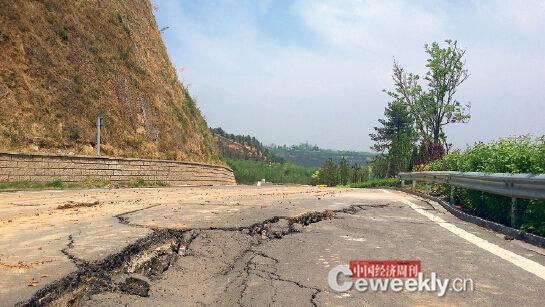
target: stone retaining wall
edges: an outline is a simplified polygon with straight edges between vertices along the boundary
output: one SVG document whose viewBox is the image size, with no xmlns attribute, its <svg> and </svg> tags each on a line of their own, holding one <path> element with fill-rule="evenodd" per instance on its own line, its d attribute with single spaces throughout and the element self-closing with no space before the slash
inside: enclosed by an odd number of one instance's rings
<svg viewBox="0 0 545 307">
<path fill-rule="evenodd" d="M 230 168 L 223 166 L 211 165 L 199 163 L 165 160 L 158 160 L 123 158 L 40 154 L 0 153 L 0 182 L 20 182 L 24 181 L 39 182 L 47 182 L 58 180 L 65 182 L 81 182 L 95 180 L 101 180 L 113 182 L 126 182 L 141 179 L 147 182 L 163 182 L 173 186 L 188 185 L 222 185 L 235 184 L 234 174 Z"/>
</svg>

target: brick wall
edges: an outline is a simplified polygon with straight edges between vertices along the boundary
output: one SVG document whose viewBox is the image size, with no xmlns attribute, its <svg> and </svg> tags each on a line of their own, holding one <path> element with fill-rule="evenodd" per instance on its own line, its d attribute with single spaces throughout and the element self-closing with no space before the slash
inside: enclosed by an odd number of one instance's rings
<svg viewBox="0 0 545 307">
<path fill-rule="evenodd" d="M 147 182 L 164 182 L 172 186 L 187 185 L 218 185 L 235 184 L 234 174 L 230 168 L 223 166 L 211 165 L 198 163 L 164 160 L 156 160 L 123 158 L 37 154 L 5 153 L 0 152 L 0 182 L 18 182 L 22 181 L 47 182 L 58 180 L 65 182 L 80 182 L 94 180 L 102 180 L 114 182 L 122 182 L 142 179 Z"/>
</svg>

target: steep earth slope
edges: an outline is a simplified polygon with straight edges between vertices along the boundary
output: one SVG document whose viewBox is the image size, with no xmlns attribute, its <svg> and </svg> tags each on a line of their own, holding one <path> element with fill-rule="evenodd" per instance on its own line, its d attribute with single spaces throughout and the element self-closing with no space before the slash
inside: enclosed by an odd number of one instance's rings
<svg viewBox="0 0 545 307">
<path fill-rule="evenodd" d="M 178 79 L 167 53 L 153 15 L 152 5 L 146 0 L 118 0 L 114 1 L 84 0 L 0 0 L 0 150 L 55 152 L 92 154 L 95 141 L 95 124 L 97 115 L 105 116 L 102 151 L 107 155 L 215 162 L 220 162 L 217 144 L 198 108 Z"/>
<path fill-rule="evenodd" d="M 281 163 L 286 162 L 281 158 L 274 155 L 258 140 L 256 138 L 249 135 L 238 135 L 225 132 L 222 128 L 218 127 L 211 130 L 215 136 L 223 156 L 230 159 L 264 161 L 279 162 Z"/>
</svg>

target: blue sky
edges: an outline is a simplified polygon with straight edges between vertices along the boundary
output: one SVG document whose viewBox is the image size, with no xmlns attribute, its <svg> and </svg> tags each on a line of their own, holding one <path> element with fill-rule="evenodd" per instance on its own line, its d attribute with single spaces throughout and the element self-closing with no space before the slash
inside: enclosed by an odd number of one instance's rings
<svg viewBox="0 0 545 307">
<path fill-rule="evenodd" d="M 326 148 L 368 150 L 371 143 L 369 136 L 389 99 L 381 90 L 391 88 L 390 73 L 394 57 L 411 71 L 422 74 L 425 70 L 424 43 L 452 38 L 467 49 L 467 66 L 472 76 L 460 87 L 457 98 L 462 102 L 471 102 L 471 123 L 450 126 L 447 131 L 450 140 L 458 149 L 477 141 L 486 141 L 513 135 L 528 134 L 545 135 L 545 1 L 476 1 L 442 1 L 284 0 L 196 1 L 155 0 L 158 27 L 169 27 L 163 34 L 168 51 L 182 81 L 189 89 L 212 128 L 219 126 L 232 133 L 253 135 L 266 144 L 293 144 L 309 142 Z"/>
</svg>

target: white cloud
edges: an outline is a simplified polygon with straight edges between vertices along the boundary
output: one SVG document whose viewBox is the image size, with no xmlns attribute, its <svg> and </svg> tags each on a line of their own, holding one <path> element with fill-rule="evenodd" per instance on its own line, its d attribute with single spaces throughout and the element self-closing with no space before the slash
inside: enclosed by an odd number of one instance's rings
<svg viewBox="0 0 545 307">
<path fill-rule="evenodd" d="M 329 0 L 302 0 L 296 6 L 296 10 L 310 27 L 328 41 L 339 47 L 348 49 L 361 48 L 373 50 L 390 50 L 394 47 L 400 47 L 416 43 L 421 45 L 432 37 L 442 37 L 444 27 L 443 12 L 437 9 L 420 7 L 417 2 L 362 0 L 333 1 Z"/>
<path fill-rule="evenodd" d="M 473 1 L 472 4 L 477 11 L 477 14 L 484 18 L 483 22 L 490 22 L 496 24 L 502 24 L 504 27 L 513 29 L 522 34 L 533 34 L 537 30 L 542 31 L 545 26 L 545 1 L 541 0 L 503 0 L 501 1 Z"/>
</svg>

